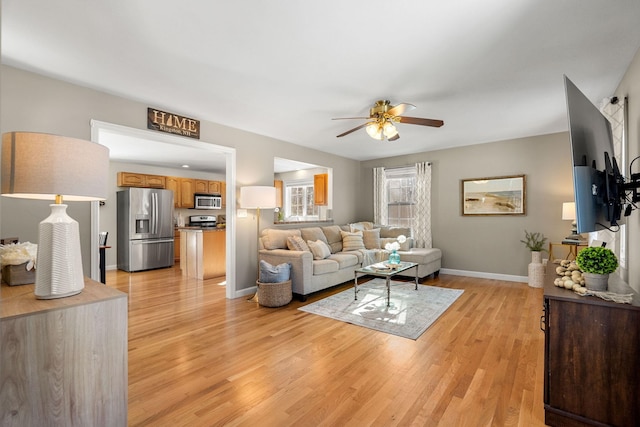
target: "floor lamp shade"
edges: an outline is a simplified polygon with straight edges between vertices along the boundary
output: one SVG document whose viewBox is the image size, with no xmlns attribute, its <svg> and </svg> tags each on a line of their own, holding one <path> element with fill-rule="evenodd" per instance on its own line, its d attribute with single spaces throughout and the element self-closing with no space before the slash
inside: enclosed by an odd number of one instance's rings
<svg viewBox="0 0 640 427">
<path fill-rule="evenodd" d="M 48 200 L 55 200 L 51 206 L 51 214 L 40 223 L 39 230 L 35 292 L 36 297 L 42 299 L 58 298 L 78 294 L 84 287 L 78 222 L 67 215 L 63 200 L 74 201 L 90 201 L 106 199 L 109 162 L 109 151 L 107 147 L 88 141 L 48 134 L 27 132 L 12 132 L 2 135 L 2 164 L 1 181 L 2 195 L 8 197 Z"/>
<path fill-rule="evenodd" d="M 241 187 L 240 202 L 241 208 L 248 209 L 268 209 L 277 207 L 276 202 L 276 188 L 272 186 L 248 186 L 244 187 Z"/>
</svg>

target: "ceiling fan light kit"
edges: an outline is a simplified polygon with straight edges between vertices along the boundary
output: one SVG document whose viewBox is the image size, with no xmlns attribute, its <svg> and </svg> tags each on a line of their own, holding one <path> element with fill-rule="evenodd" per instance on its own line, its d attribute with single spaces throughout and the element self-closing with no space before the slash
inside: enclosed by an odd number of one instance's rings
<svg viewBox="0 0 640 427">
<path fill-rule="evenodd" d="M 402 116 L 404 112 L 412 110 L 416 108 L 413 104 L 401 103 L 393 107 L 389 100 L 378 100 L 370 110 L 369 117 L 358 117 L 338 118 L 333 120 L 348 119 L 364 119 L 369 121 L 345 132 L 336 137 L 342 137 L 362 128 L 365 127 L 368 135 L 374 139 L 379 140 L 387 139 L 389 141 L 394 141 L 399 139 L 399 133 L 394 123 L 401 123 L 412 124 L 435 127 L 440 127 L 445 123 L 441 120 L 427 119 Z"/>
</svg>

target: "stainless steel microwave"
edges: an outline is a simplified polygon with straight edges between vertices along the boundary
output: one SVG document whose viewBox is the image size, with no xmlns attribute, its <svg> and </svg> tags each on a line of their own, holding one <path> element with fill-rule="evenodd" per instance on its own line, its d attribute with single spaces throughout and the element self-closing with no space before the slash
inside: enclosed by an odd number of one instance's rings
<svg viewBox="0 0 640 427">
<path fill-rule="evenodd" d="M 220 194 L 194 193 L 194 209 L 222 209 L 222 198 Z"/>
</svg>

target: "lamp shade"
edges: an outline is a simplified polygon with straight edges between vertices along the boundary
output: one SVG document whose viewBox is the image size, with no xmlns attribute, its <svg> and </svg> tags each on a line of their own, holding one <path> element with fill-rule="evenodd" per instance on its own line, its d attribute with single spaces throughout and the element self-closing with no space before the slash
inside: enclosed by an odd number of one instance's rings
<svg viewBox="0 0 640 427">
<path fill-rule="evenodd" d="M 55 204 L 51 204 L 51 215 L 39 223 L 38 245 L 34 291 L 36 298 L 43 299 L 61 298 L 78 294 L 84 287 L 84 277 L 82 269 L 82 256 L 80 244 L 79 224 L 66 213 L 67 205 L 62 203 L 63 199 L 75 201 L 105 200 L 107 193 L 107 182 L 109 163 L 109 151 L 107 147 L 88 141 L 42 133 L 20 132 L 13 132 L 2 135 L 1 190 L 3 196 L 47 200 L 55 200 Z"/>
<path fill-rule="evenodd" d="M 240 198 L 240 207 L 246 209 L 268 209 L 277 207 L 276 200 L 276 188 L 271 186 L 248 186 L 244 187 L 241 187 Z"/>
<path fill-rule="evenodd" d="M 575 206 L 575 202 L 564 202 L 562 208 L 562 219 L 565 220 L 575 220 L 576 218 Z"/>
<path fill-rule="evenodd" d="M 55 200 L 58 194 L 68 201 L 81 201 L 104 200 L 107 195 L 107 182 L 109 163 L 109 151 L 107 147 L 93 142 L 50 134 L 26 132 L 12 132 L 3 134 L 2 145 L 2 170 L 1 191 L 3 196 L 47 200 Z"/>
</svg>

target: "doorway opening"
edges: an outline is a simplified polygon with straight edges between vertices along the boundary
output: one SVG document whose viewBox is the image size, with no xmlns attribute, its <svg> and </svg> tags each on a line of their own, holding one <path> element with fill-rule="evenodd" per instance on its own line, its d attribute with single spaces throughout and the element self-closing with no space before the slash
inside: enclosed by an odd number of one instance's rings
<svg viewBox="0 0 640 427">
<path fill-rule="evenodd" d="M 236 149 L 174 135 L 133 128 L 99 121 L 91 120 L 91 141 L 110 147 L 110 160 L 115 161 L 160 166 L 167 165 L 169 161 L 173 163 L 181 162 L 181 156 L 185 163 L 190 159 L 196 159 L 195 170 L 205 171 L 209 170 L 224 174 L 227 187 L 226 207 L 226 298 L 236 298 L 236 274 L 235 241 L 236 227 L 235 223 L 236 209 L 235 191 L 236 183 Z M 99 245 L 100 231 L 100 208 L 98 202 L 92 202 L 91 209 L 91 278 L 99 281 Z M 126 149 L 122 149 L 123 141 L 129 144 Z M 190 157 L 187 153 L 195 154 Z"/>
</svg>

